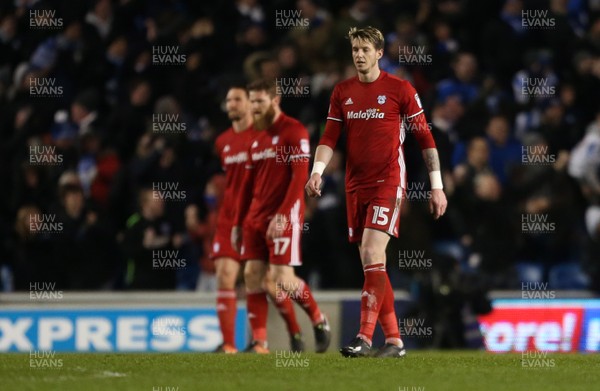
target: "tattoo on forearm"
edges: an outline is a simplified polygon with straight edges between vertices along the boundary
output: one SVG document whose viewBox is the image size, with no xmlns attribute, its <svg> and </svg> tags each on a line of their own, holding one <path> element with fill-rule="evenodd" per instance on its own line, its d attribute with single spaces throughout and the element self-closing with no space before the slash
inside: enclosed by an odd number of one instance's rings
<svg viewBox="0 0 600 391">
<path fill-rule="evenodd" d="M 438 154 L 437 149 L 433 148 L 430 148 L 423 150 L 423 158 L 428 171 L 428 172 L 435 171 L 439 171 L 440 169 L 440 163 Z"/>
</svg>

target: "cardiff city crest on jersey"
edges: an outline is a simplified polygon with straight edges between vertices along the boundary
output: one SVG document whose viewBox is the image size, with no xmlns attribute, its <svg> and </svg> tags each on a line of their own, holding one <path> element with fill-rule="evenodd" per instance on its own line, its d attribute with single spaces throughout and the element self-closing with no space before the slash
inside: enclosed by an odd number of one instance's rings
<svg viewBox="0 0 600 391">
<path fill-rule="evenodd" d="M 300 142 L 300 146 L 301 150 L 304 154 L 308 154 L 310 151 L 309 141 L 306 139 L 301 139 Z"/>
<path fill-rule="evenodd" d="M 379 95 L 377 98 L 377 102 L 380 104 L 384 104 L 385 103 L 387 98 L 386 95 Z"/>
<path fill-rule="evenodd" d="M 277 144 L 279 140 L 279 136 L 275 136 L 273 137 L 272 138 L 272 144 L 275 145 Z"/>
<path fill-rule="evenodd" d="M 228 144 L 224 147 L 223 152 L 224 152 L 226 153 L 230 151 L 230 145 Z"/>
</svg>

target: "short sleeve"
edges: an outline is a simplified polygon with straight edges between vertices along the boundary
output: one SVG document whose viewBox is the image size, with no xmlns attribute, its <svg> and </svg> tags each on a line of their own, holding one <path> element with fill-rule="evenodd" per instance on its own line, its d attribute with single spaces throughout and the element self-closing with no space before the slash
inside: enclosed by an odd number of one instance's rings
<svg viewBox="0 0 600 391">
<path fill-rule="evenodd" d="M 336 85 L 333 91 L 330 99 L 330 103 L 328 112 L 327 119 L 339 122 L 343 122 L 343 114 L 339 100 L 339 90 Z"/>
</svg>

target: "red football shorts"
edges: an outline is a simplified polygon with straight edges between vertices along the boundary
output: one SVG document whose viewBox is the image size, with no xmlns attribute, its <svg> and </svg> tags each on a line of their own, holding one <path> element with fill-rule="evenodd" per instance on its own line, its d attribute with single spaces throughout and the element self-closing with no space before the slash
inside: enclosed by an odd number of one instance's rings
<svg viewBox="0 0 600 391">
<path fill-rule="evenodd" d="M 356 189 L 346 193 L 348 229 L 349 242 L 360 242 L 365 228 L 369 228 L 385 232 L 394 237 L 398 237 L 400 217 L 400 213 L 403 190 L 400 186 L 381 185 L 380 186 Z"/>
<path fill-rule="evenodd" d="M 301 248 L 300 240 L 303 223 L 301 221 L 291 222 L 285 222 L 283 236 L 271 240 L 266 238 L 266 234 L 269 221 L 259 223 L 246 220 L 243 227 L 242 232 L 243 239 L 241 260 L 263 260 L 275 265 L 281 265 L 298 266 L 302 264 L 301 259 Z"/>
<path fill-rule="evenodd" d="M 232 226 L 229 224 L 225 224 L 221 226 L 218 226 L 213 239 L 211 248 L 210 259 L 214 260 L 218 258 L 226 257 L 231 258 L 241 263 L 241 258 L 239 253 L 234 250 L 231 244 L 231 234 Z"/>
</svg>

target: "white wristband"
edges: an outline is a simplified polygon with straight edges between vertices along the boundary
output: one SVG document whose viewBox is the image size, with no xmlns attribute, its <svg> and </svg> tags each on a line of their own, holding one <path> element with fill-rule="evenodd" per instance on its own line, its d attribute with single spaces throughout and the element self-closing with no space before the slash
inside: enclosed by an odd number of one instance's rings
<svg viewBox="0 0 600 391">
<path fill-rule="evenodd" d="M 429 174 L 431 186 L 431 189 L 443 189 L 442 177 L 441 176 L 441 171 L 430 171 Z"/>
<path fill-rule="evenodd" d="M 315 161 L 313 165 L 313 170 L 312 168 L 311 176 L 316 173 L 322 176 L 323 173 L 325 168 L 326 168 L 326 164 L 323 162 L 319 161 Z"/>
</svg>

